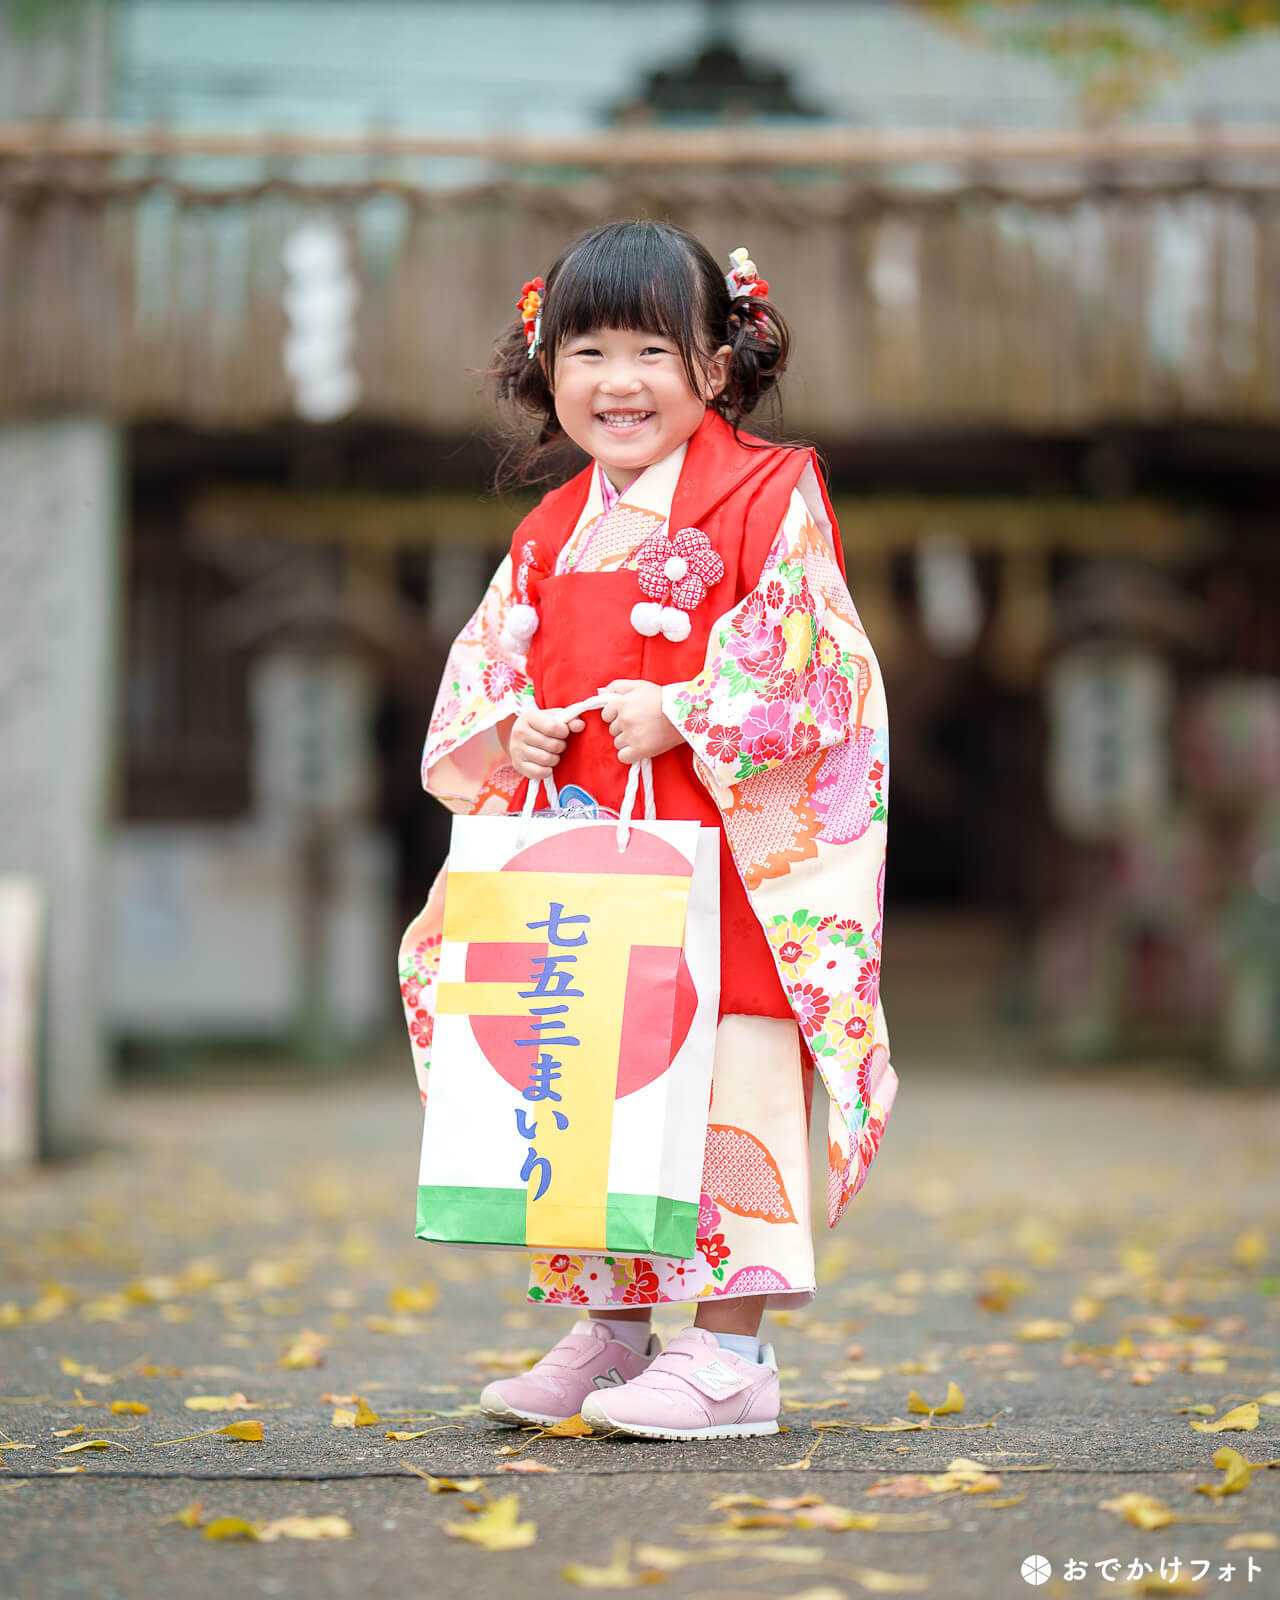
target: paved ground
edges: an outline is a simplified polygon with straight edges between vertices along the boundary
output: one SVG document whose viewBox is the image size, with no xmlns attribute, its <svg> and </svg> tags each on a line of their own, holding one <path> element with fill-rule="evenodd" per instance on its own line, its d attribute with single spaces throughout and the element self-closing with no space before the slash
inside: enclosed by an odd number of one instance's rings
<svg viewBox="0 0 1280 1600">
<path fill-rule="evenodd" d="M 0 1190 L 0 1428 L 0 1597 L 66 1597 L 490 1595 L 530 1586 L 568 1596 L 567 1565 L 607 1564 L 615 1539 L 634 1540 L 641 1567 L 672 1596 L 838 1596 L 923 1590 L 945 1600 L 1023 1595 L 1022 1559 L 1048 1557 L 1044 1596 L 1159 1593 L 1280 1595 L 1280 1089 L 1239 1088 L 1159 1063 L 1065 1075 L 1005 1055 L 971 1063 L 926 1052 L 899 1057 L 903 1087 L 875 1173 L 840 1229 L 821 1238 L 823 1292 L 810 1312 L 771 1319 L 785 1381 L 787 1433 L 765 1440 L 686 1445 L 514 1435 L 475 1416 L 479 1383 L 535 1355 L 569 1323 L 565 1313 L 525 1305 L 520 1256 L 430 1248 L 411 1239 L 419 1116 L 400 1052 L 354 1077 L 253 1081 L 231 1069 L 177 1086 L 125 1089 L 112 1100 L 99 1155 L 6 1182 Z M 354 1535 L 343 1541 L 216 1542 L 168 1518 L 198 1499 L 203 1518 L 344 1515 Z M 483 1517 L 409 1469 L 441 1476 L 481 1475 L 470 1504 L 515 1493 L 537 1536 L 526 1548 L 492 1552 L 444 1531 Z M 806 1495 L 882 1523 L 839 1531 L 802 1525 L 807 1509 L 712 1505 L 734 1492 L 765 1500 Z M 1195 1492 L 1225 1477 L 1212 1458 L 1225 1444 L 1266 1468 L 1225 1498 Z M 1132 1492 L 1157 1497 L 1180 1520 L 1145 1530 L 1101 1503 Z M 908 1407 L 912 1388 L 937 1407 L 954 1382 L 965 1408 L 912 1431 L 881 1431 L 892 1420 L 927 1421 Z M 976 1492 L 922 1481 L 963 1456 L 999 1477 Z M 1208 1419 L 1259 1400 L 1256 1429 L 1204 1435 L 1190 1426 L 1197 1405 Z M 263 1441 L 166 1441 L 244 1419 L 262 1421 Z M 353 1430 L 330 1425 L 335 1406 L 359 1394 L 381 1420 Z M 183 1403 L 198 1395 L 241 1393 L 258 1409 L 201 1414 Z M 324 1365 L 284 1369 L 280 1358 L 299 1341 L 317 1348 Z M 114 1442 L 108 1451 L 62 1452 L 92 1437 Z M 111 1401 L 145 1403 L 146 1414 L 109 1411 Z M 555 1469 L 520 1476 L 512 1463 Z M 1191 1561 L 1209 1568 L 1188 1587 Z"/>
</svg>

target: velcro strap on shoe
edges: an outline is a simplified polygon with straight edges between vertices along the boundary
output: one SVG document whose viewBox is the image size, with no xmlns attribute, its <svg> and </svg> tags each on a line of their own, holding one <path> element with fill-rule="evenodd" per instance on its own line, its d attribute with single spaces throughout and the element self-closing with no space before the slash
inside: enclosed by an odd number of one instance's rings
<svg viewBox="0 0 1280 1600">
<path fill-rule="evenodd" d="M 599 1341 L 591 1337 L 576 1336 L 564 1339 L 545 1359 L 549 1365 L 571 1370 L 583 1367 L 598 1356 L 600 1349 Z"/>
<path fill-rule="evenodd" d="M 728 1397 L 749 1387 L 749 1380 L 718 1357 L 701 1366 L 680 1375 L 713 1400 Z"/>
</svg>

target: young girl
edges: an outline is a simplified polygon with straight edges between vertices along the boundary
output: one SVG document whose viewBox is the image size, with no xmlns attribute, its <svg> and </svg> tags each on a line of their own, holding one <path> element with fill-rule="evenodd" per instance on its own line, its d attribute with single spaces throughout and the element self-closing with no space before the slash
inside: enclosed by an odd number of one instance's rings
<svg viewBox="0 0 1280 1600">
<path fill-rule="evenodd" d="M 642 1437 L 687 1438 L 776 1432 L 780 1397 L 774 1352 L 756 1337 L 765 1308 L 803 1305 L 815 1295 L 807 1152 L 814 1063 L 830 1093 L 828 1222 L 833 1225 L 866 1179 L 897 1089 L 879 991 L 888 753 L 880 671 L 846 588 L 836 523 L 810 448 L 772 447 L 738 428 L 784 370 L 790 335 L 745 250 L 734 250 L 727 276 L 695 238 L 666 222 L 628 221 L 601 226 L 569 245 L 545 277 L 527 283 L 496 357 L 499 394 L 539 422 L 535 455 L 566 436 L 593 460 L 524 519 L 480 606 L 451 649 L 423 753 L 422 784 L 454 811 L 518 811 L 527 781 L 550 777 L 580 800 L 618 811 L 629 764 L 650 757 L 659 818 L 691 818 L 721 829 L 721 997 L 695 1259 L 535 1253 L 528 1299 L 583 1308 L 587 1315 L 524 1375 L 489 1384 L 480 1401 L 491 1418 L 545 1424 L 575 1415 Z M 401 978 L 424 1102 L 444 872 L 402 944 Z M 653 1305 L 694 1302 L 695 1321 L 660 1351 L 648 1323 Z M 604 709 L 567 719 L 562 708 L 604 692 Z"/>
</svg>

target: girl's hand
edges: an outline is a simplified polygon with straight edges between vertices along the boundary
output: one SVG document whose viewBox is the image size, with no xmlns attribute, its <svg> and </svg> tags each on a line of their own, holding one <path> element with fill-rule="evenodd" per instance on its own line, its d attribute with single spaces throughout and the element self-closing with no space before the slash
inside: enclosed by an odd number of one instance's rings
<svg viewBox="0 0 1280 1600">
<path fill-rule="evenodd" d="M 662 709 L 660 685 L 646 680 L 614 680 L 599 691 L 608 697 L 601 714 L 611 733 L 620 758 L 626 765 L 657 756 L 684 742 L 684 737 L 666 717 Z"/>
<path fill-rule="evenodd" d="M 511 762 L 521 776 L 530 779 L 548 778 L 561 757 L 569 732 L 578 733 L 586 728 L 582 718 L 566 719 L 563 710 L 530 708 L 517 715 L 511 729 L 508 748 Z"/>
</svg>

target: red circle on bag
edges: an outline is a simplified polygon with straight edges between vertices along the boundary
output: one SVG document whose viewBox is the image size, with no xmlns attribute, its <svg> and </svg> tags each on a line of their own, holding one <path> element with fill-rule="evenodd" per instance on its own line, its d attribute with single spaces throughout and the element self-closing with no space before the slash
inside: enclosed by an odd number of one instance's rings
<svg viewBox="0 0 1280 1600">
<path fill-rule="evenodd" d="M 629 958 L 615 1094 L 617 1100 L 646 1086 L 667 1070 L 686 1039 L 697 1009 L 697 992 L 682 948 L 633 945 Z M 510 859 L 502 870 L 574 875 L 588 873 L 689 876 L 688 860 L 666 841 L 639 830 L 632 832 L 626 852 L 617 849 L 616 823 L 580 828 L 539 841 Z M 539 1036 L 529 1025 L 537 1019 L 526 1013 L 513 1016 L 471 1016 L 470 1027 L 486 1059 L 514 1089 L 523 1090 L 529 1083 L 531 1066 L 540 1049 L 516 1041 Z M 467 983 L 518 983 L 524 991 L 536 987 L 536 958 L 555 953 L 556 947 L 532 934 L 528 943 L 470 942 L 466 955 L 465 976 Z M 565 1030 L 543 1030 L 546 1052 L 558 1058 L 554 1039 L 573 1035 L 574 997 L 566 997 Z M 544 997 L 527 999 L 530 1006 L 556 1005 L 555 983 L 549 983 Z M 572 913 L 571 885 L 567 884 L 563 904 Z M 571 962 L 558 969 L 571 974 Z M 564 1053 L 579 1047 L 565 1045 Z"/>
</svg>

